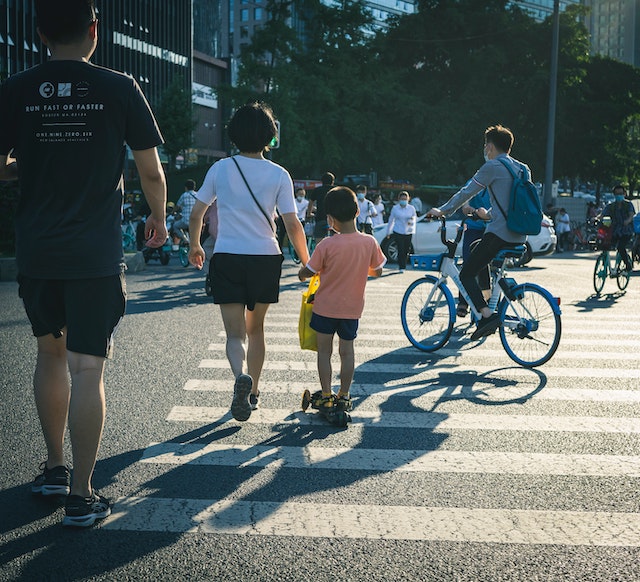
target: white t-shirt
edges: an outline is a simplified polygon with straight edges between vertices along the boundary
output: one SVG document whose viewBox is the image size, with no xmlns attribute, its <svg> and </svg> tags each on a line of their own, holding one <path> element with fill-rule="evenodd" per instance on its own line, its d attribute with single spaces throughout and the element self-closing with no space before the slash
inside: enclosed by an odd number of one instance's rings
<svg viewBox="0 0 640 582">
<path fill-rule="evenodd" d="M 306 220 L 306 213 L 309 206 L 309 201 L 307 198 L 303 197 L 301 201 L 298 201 L 298 199 L 296 196 L 295 203 L 297 211 L 297 216 L 300 221 Z"/>
<path fill-rule="evenodd" d="M 215 253 L 266 255 L 273 255 L 281 253 L 276 236 L 272 227 L 276 207 L 282 215 L 296 212 L 293 191 L 293 182 L 287 170 L 271 161 L 264 159 L 256 159 L 239 155 L 235 157 L 258 202 L 268 216 L 273 218 L 270 224 L 257 206 L 231 157 L 217 161 L 209 170 L 197 195 L 198 199 L 208 205 L 217 200 L 219 222 Z"/>
</svg>

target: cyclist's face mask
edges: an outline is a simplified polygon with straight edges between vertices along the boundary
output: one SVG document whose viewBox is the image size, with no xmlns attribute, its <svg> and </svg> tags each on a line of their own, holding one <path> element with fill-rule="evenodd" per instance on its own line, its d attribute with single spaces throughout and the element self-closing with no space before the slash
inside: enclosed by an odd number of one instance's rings
<svg viewBox="0 0 640 582">
<path fill-rule="evenodd" d="M 624 198 L 625 200 L 624 194 L 615 194 L 615 200 L 618 202 L 624 201 Z"/>
</svg>

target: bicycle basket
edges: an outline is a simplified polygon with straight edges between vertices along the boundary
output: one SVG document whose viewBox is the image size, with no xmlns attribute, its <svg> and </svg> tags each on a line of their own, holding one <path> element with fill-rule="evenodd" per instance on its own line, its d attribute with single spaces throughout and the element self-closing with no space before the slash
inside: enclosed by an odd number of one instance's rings
<svg viewBox="0 0 640 582">
<path fill-rule="evenodd" d="M 610 250 L 612 242 L 612 229 L 609 227 L 600 226 L 597 231 L 595 241 L 595 246 L 597 250 Z"/>
<path fill-rule="evenodd" d="M 411 264 L 414 269 L 422 270 L 439 271 L 441 267 L 442 261 L 444 254 L 437 255 L 410 255 L 410 260 Z"/>
</svg>

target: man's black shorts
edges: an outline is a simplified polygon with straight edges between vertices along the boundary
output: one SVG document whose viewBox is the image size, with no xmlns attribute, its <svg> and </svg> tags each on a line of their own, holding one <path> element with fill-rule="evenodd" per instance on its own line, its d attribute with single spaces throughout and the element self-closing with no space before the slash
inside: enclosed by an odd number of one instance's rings
<svg viewBox="0 0 640 582">
<path fill-rule="evenodd" d="M 234 303 L 246 305 L 249 310 L 253 310 L 256 303 L 270 304 L 278 302 L 281 271 L 284 258 L 282 254 L 274 255 L 246 255 L 223 253 L 215 253 L 210 263 L 210 275 L 214 304 L 230 304 Z"/>
<path fill-rule="evenodd" d="M 66 347 L 70 351 L 102 357 L 110 357 L 114 331 L 124 314 L 126 302 L 126 289 L 124 273 L 116 275 L 98 278 L 65 280 L 35 279 L 23 276 L 18 276 L 19 288 L 19 295 L 22 299 L 35 337 L 42 337 L 50 334 L 60 338 L 65 327 L 67 335 Z"/>
</svg>

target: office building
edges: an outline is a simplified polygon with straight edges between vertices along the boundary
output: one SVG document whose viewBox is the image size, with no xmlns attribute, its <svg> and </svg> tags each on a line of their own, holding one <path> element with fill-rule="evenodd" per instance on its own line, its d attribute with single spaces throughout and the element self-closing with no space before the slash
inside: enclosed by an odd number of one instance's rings
<svg viewBox="0 0 640 582">
<path fill-rule="evenodd" d="M 591 54 L 597 54 L 615 59 L 636 66 L 640 66 L 640 6 L 636 0 L 587 0 L 586 4 L 590 7 L 587 26 L 591 35 Z"/>
<path fill-rule="evenodd" d="M 534 18 L 539 21 L 541 21 L 553 14 L 554 4 L 554 0 L 513 0 L 512 4 L 515 4 L 524 10 Z M 559 8 L 561 12 L 565 10 L 568 5 L 575 4 L 579 4 L 583 3 L 582 0 L 560 0 L 559 4 Z"/>
</svg>

